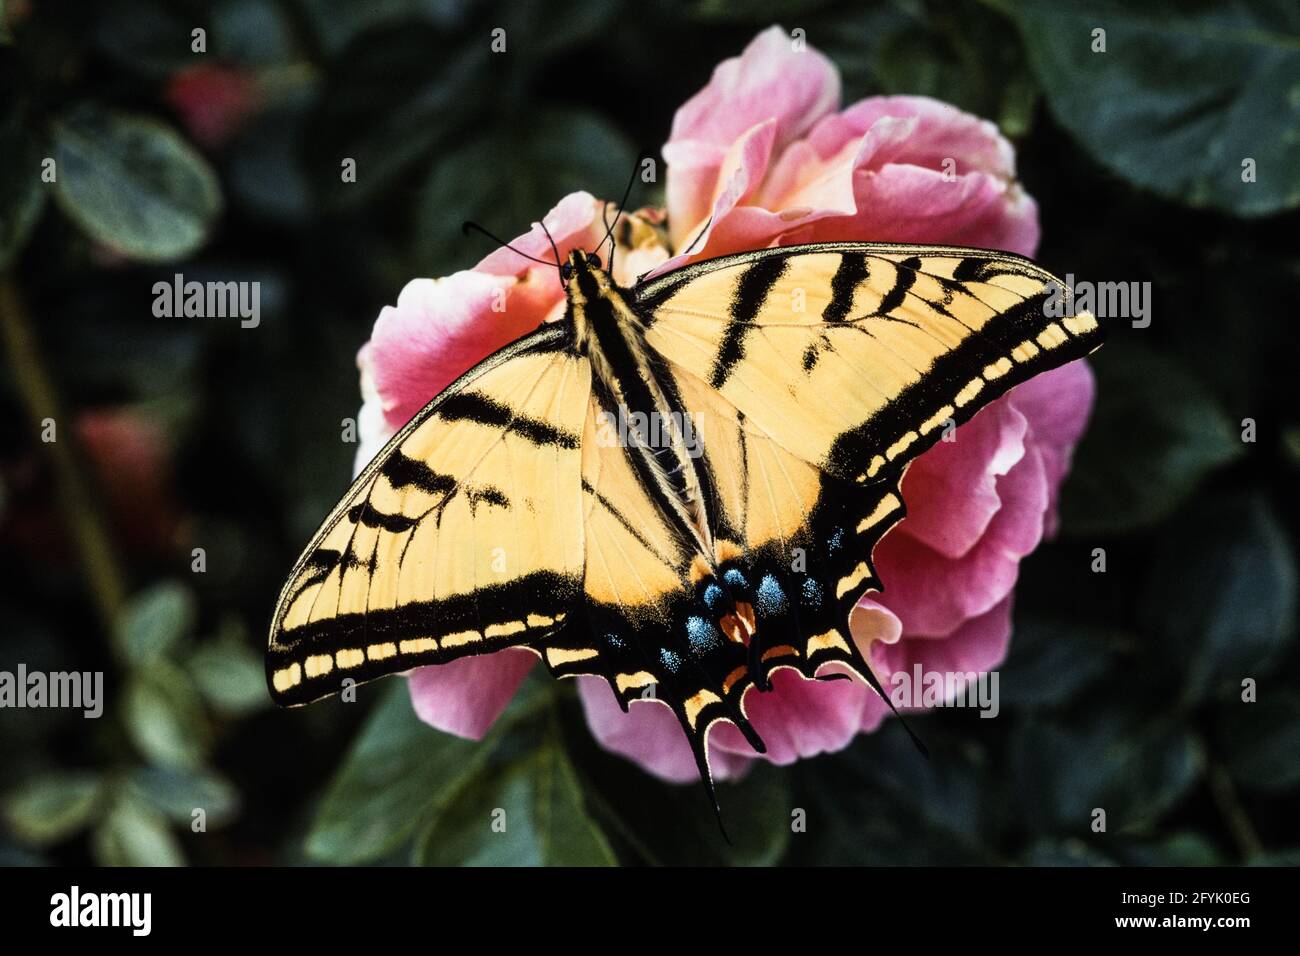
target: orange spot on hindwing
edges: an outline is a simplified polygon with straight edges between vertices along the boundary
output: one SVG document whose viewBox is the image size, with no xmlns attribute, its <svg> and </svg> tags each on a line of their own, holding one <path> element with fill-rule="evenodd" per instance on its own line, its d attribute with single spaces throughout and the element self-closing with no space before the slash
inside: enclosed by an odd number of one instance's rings
<svg viewBox="0 0 1300 956">
<path fill-rule="evenodd" d="M 723 616 L 719 621 L 719 628 L 732 640 L 747 646 L 756 631 L 756 621 L 752 606 L 745 602 L 736 602 L 734 611 Z"/>
</svg>

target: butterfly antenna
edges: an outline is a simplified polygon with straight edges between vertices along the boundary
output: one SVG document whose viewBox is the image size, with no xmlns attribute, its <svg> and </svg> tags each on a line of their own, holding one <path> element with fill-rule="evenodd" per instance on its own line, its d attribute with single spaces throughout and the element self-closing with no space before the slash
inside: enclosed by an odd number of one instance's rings
<svg viewBox="0 0 1300 956">
<path fill-rule="evenodd" d="M 561 259 L 555 242 L 545 224 L 543 220 L 535 224 L 540 226 L 551 246 L 555 257 L 555 263 L 558 269 L 561 265 Z"/>
<path fill-rule="evenodd" d="M 606 225 L 611 247 L 608 259 L 611 267 L 614 253 L 616 250 L 616 243 L 612 233 L 612 226 L 607 217 L 607 210 L 609 205 L 609 201 L 605 200 L 602 209 L 602 223 Z M 615 225 L 617 222 L 617 215 L 615 218 Z"/>
<path fill-rule="evenodd" d="M 637 159 L 630 177 L 622 199 L 619 205 L 619 210 L 612 223 L 607 223 L 607 232 L 593 250 L 601 248 L 606 242 L 612 240 L 613 230 L 625 208 L 637 176 L 642 161 L 647 155 L 642 153 Z M 602 212 L 602 220 L 604 217 L 604 212 Z"/>
<path fill-rule="evenodd" d="M 689 256 L 708 230 L 712 222 L 712 215 L 700 230 L 687 248 L 687 249 L 678 255 Z"/>
<path fill-rule="evenodd" d="M 524 258 L 545 265 L 559 268 L 558 255 L 556 264 L 524 253 L 505 241 L 496 236 L 475 222 L 467 221 L 462 224 L 462 233 L 468 237 L 471 230 L 482 234 L 495 242 L 501 247 L 509 249 Z"/>
</svg>

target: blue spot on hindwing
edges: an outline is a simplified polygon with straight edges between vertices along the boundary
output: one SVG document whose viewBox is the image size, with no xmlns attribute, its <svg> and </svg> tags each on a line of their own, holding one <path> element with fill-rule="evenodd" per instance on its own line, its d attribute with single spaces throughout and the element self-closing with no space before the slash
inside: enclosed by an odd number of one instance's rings
<svg viewBox="0 0 1300 956">
<path fill-rule="evenodd" d="M 757 590 L 757 610 L 761 617 L 771 617 L 782 613 L 786 610 L 787 604 L 785 595 L 777 579 L 772 574 L 765 574 L 761 580 Z"/>
<path fill-rule="evenodd" d="M 660 661 L 663 667 L 671 673 L 676 674 L 682 669 L 684 663 L 682 658 L 672 650 L 667 648 L 662 648 L 659 653 Z"/>
<path fill-rule="evenodd" d="M 742 571 L 737 568 L 730 568 L 724 572 L 723 579 L 728 586 L 734 589 L 744 590 L 748 588 L 748 583 Z"/>
<path fill-rule="evenodd" d="M 715 582 L 711 581 L 704 587 L 703 601 L 707 609 L 715 614 L 719 614 L 726 609 L 726 596 L 724 590 Z"/>
<path fill-rule="evenodd" d="M 821 606 L 823 599 L 823 588 L 820 582 L 813 578 L 809 577 L 804 580 L 802 587 L 804 602 L 807 606 L 814 609 Z"/>
<path fill-rule="evenodd" d="M 702 617 L 693 615 L 687 618 L 686 629 L 690 647 L 695 654 L 703 654 L 721 647 L 723 643 L 722 635 L 713 623 Z"/>
</svg>

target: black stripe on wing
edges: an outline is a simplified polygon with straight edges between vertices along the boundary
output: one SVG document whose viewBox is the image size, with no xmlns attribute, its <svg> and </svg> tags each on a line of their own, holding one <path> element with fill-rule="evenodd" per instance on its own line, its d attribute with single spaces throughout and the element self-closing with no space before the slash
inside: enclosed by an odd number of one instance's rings
<svg viewBox="0 0 1300 956">
<path fill-rule="evenodd" d="M 751 330 L 751 324 L 762 309 L 772 289 L 788 269 L 788 257 L 773 257 L 757 260 L 738 277 L 735 294 L 729 306 L 729 323 L 724 333 L 713 370 L 710 384 L 716 389 L 722 389 L 733 370 L 744 356 L 744 338 Z"/>
</svg>

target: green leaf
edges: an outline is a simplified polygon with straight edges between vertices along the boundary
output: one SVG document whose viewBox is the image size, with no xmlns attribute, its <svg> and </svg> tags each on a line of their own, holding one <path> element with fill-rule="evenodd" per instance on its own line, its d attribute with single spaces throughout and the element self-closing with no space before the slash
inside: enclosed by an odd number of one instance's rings
<svg viewBox="0 0 1300 956">
<path fill-rule="evenodd" d="M 1069 533 L 1091 535 L 1131 531 L 1158 523 L 1179 508 L 1208 474 L 1243 454 L 1239 435 L 1209 392 L 1177 362 L 1127 341 L 1121 347 L 1102 348 L 1093 361 L 1097 379 L 1096 406 L 1061 496 L 1062 524 Z"/>
<path fill-rule="evenodd" d="M 790 844 L 794 807 L 788 784 L 788 770 L 759 761 L 737 782 L 716 782 L 717 797 L 728 838 L 724 836 L 699 782 L 677 785 L 659 782 L 631 763 L 602 755 L 599 761 L 584 761 L 584 789 L 589 802 L 611 838 L 627 846 L 628 852 L 653 865 L 762 866 L 775 865 Z"/>
<path fill-rule="evenodd" d="M 85 104 L 54 120 L 52 127 L 57 174 L 55 195 L 60 206 L 92 239 L 143 261 L 172 261 L 192 253 L 203 244 L 222 207 L 219 183 L 203 157 L 174 130 L 150 118 Z"/>
<path fill-rule="evenodd" d="M 344 47 L 358 35 L 372 28 L 397 19 L 418 18 L 442 25 L 450 25 L 462 19 L 470 8 L 463 0 L 371 0 L 361 5 L 352 0 L 303 0 L 301 5 L 305 16 L 323 47 L 332 53 Z"/>
<path fill-rule="evenodd" d="M 1215 846 L 1199 833 L 1188 831 L 1174 833 L 1156 841 L 1121 845 L 1115 853 L 1125 865 L 1146 867 L 1155 866 L 1222 866 L 1227 862 Z"/>
<path fill-rule="evenodd" d="M 294 26 L 282 5 L 275 0 L 226 0 L 212 11 L 212 22 L 216 52 L 225 60 L 242 65 L 261 66 L 273 66 L 291 62 L 297 54 Z"/>
<path fill-rule="evenodd" d="M 421 22 L 392 22 L 363 33 L 349 45 L 327 75 L 318 106 L 308 125 L 306 149 L 320 197 L 340 210 L 354 208 L 391 188 L 401 175 L 440 144 L 458 141 L 473 121 L 482 122 L 486 92 L 491 88 L 488 41 L 464 43 L 442 30 Z M 341 162 L 355 160 L 355 182 L 343 182 Z"/>
<path fill-rule="evenodd" d="M 1079 838 L 1062 840 L 1037 840 L 1027 851 L 1022 861 L 1024 865 L 1035 867 L 1088 867 L 1115 866 L 1115 862 L 1102 853 L 1099 848 L 1089 845 Z"/>
<path fill-rule="evenodd" d="M 1253 866 L 1300 867 L 1300 847 L 1292 847 L 1271 851 L 1269 851 L 1253 856 L 1247 861 L 1247 865 Z"/>
<path fill-rule="evenodd" d="M 1045 707 L 1064 704 L 1108 671 L 1114 662 L 1112 644 L 1117 636 L 1109 631 L 1075 622 L 1030 618 L 1017 621 L 1008 659 L 1000 669 L 999 696 L 1003 706 Z"/>
<path fill-rule="evenodd" d="M 308 95 L 304 92 L 266 109 L 250 120 L 246 131 L 227 147 L 225 179 L 230 205 L 279 225 L 305 226 L 314 214 L 313 198 L 298 154 L 307 117 Z"/>
<path fill-rule="evenodd" d="M 470 741 L 439 732 L 419 720 L 412 707 L 406 682 L 397 680 L 378 703 L 327 790 L 305 845 L 309 856 L 338 865 L 374 861 L 393 849 L 449 800 L 491 754 L 491 741 Z M 492 738 L 532 704 L 518 697 L 494 728 Z"/>
<path fill-rule="evenodd" d="M 1056 118 L 1098 162 L 1135 184 L 1172 200 L 1248 215 L 1268 214 L 1300 205 L 1300 166 L 1294 159 L 1300 137 L 1300 8 L 1288 0 L 1227 4 L 1189 4 L 1180 0 L 1149 0 L 1141 4 L 1109 2 L 1075 6 L 1044 0 L 1004 0 L 1024 35 L 1029 59 Z M 1255 160 L 1256 182 L 1243 182 L 1243 159 Z M 1093 52 L 1093 29 L 1105 29 L 1105 52 Z"/>
<path fill-rule="evenodd" d="M 465 783 L 416 842 L 415 858 L 420 864 L 442 866 L 476 865 L 497 866 L 609 866 L 617 862 L 601 830 L 586 811 L 578 778 L 551 719 L 536 745 L 503 766 L 490 764 Z"/>
<path fill-rule="evenodd" d="M 123 611 L 117 627 L 118 643 L 130 664 L 139 667 L 146 667 L 168 654 L 192 630 L 197 613 L 195 598 L 189 588 L 177 582 L 171 581 L 154 585 L 134 596 Z"/>
<path fill-rule="evenodd" d="M 435 275 L 451 270 L 466 260 L 466 241 L 460 225 L 468 219 L 511 234 L 526 231 L 528 224 L 540 218 L 567 193 L 582 189 L 598 194 L 614 194 L 626 181 L 635 157 L 629 142 L 612 126 L 594 113 L 544 109 L 530 125 L 497 130 L 472 141 L 440 158 L 432 169 L 419 198 L 416 272 Z M 513 157 L 509 164 L 497 161 L 503 154 Z"/>
<path fill-rule="evenodd" d="M 1006 19 L 982 3 L 965 0 L 951 0 L 942 4 L 898 3 L 870 4 L 836 4 L 810 21 L 777 20 L 788 28 L 805 27 L 810 44 L 830 56 L 841 72 L 846 104 L 866 95 L 882 93 L 931 96 L 988 119 L 995 119 L 1007 136 L 1017 137 L 1027 132 L 1038 90 L 1017 37 L 1007 29 Z"/>
<path fill-rule="evenodd" d="M 527 66 L 530 72 L 543 68 L 548 59 L 587 42 L 598 43 L 608 35 L 608 31 L 626 12 L 627 0 L 607 0 L 601 3 L 591 3 L 586 0 L 515 0 L 511 4 L 509 41 L 521 36 L 528 37 L 525 53 L 528 57 Z M 521 51 L 516 47 L 512 50 L 517 57 Z M 512 48 L 507 45 L 507 54 Z"/>
<path fill-rule="evenodd" d="M 239 796 L 233 785 L 222 776 L 206 770 L 190 771 L 175 768 L 143 767 L 132 771 L 127 779 L 127 788 L 140 802 L 174 822 L 189 826 L 193 820 L 193 814 L 196 809 L 204 810 L 208 825 L 218 826 L 233 819 L 239 808 Z"/>
<path fill-rule="evenodd" d="M 1275 515 L 1261 497 L 1220 499 L 1193 510 L 1158 542 L 1147 587 L 1143 595 L 1143 617 L 1170 669 L 1183 677 L 1185 699 L 1196 701 L 1220 687 L 1238 692 L 1242 678 L 1259 678 L 1268 672 L 1294 634 L 1296 607 L 1296 570 L 1294 556 Z"/>
<path fill-rule="evenodd" d="M 191 15 L 184 6 L 168 0 L 100 0 L 92 26 L 96 45 L 118 67 L 162 80 L 181 70 L 200 62 L 205 55 L 192 52 L 191 31 L 199 26 L 207 26 L 206 22 Z"/>
<path fill-rule="evenodd" d="M 184 768 L 196 768 L 205 754 L 208 740 L 207 729 L 198 704 L 196 689 L 183 670 L 165 661 L 157 661 L 149 670 L 135 676 L 128 683 L 125 695 L 124 718 L 128 735 L 141 754 L 151 763 Z"/>
<path fill-rule="evenodd" d="M 182 866 L 186 864 L 179 843 L 161 815 L 124 796 L 115 803 L 104 821 L 95 831 L 92 842 L 92 851 L 98 866 Z"/>
<path fill-rule="evenodd" d="M 813 801 L 808 811 L 807 834 L 792 836 L 791 847 L 799 863 L 829 862 L 836 865 L 955 865 L 997 862 L 996 848 L 1000 826 L 997 781 L 989 772 L 984 751 L 968 742 L 974 732 L 1001 723 L 997 720 L 970 719 L 960 741 L 943 738 L 938 721 L 918 714 L 907 719 L 932 752 L 923 756 L 896 720 L 890 720 L 873 734 L 860 736 L 845 750 L 804 770 L 806 799 Z"/>
<path fill-rule="evenodd" d="M 264 664 L 260 656 L 247 645 L 236 632 L 201 644 L 186 662 L 187 669 L 204 698 L 218 711 L 233 716 L 243 715 L 267 706 L 270 701 L 267 691 Z"/>
<path fill-rule="evenodd" d="M 1228 771 L 1242 787 L 1263 792 L 1281 792 L 1300 788 L 1300 697 L 1294 691 L 1268 695 L 1253 703 L 1238 702 L 1221 707 L 1217 730 Z"/>
<path fill-rule="evenodd" d="M 29 134 L 23 126 L 21 115 L 17 110 L 10 110 L 0 126 L 0 155 L 6 157 L 8 172 L 0 181 L 0 273 L 8 269 L 22 251 L 43 210 L 45 198 L 45 189 L 40 177 L 41 169 L 40 158 Z M 4 12 L 0 9 L 0 27 Z"/>
<path fill-rule="evenodd" d="M 1202 771 L 1203 757 L 1190 734 L 1182 728 L 1143 721 L 1134 715 L 1092 709 L 1085 710 L 1086 717 L 1075 726 L 1040 716 L 1020 724 L 1013 733 L 1011 759 L 1012 792 L 1020 818 L 1032 831 L 1089 835 L 1095 808 L 1106 811 L 1107 833 L 1138 832 L 1161 817 L 1185 796 Z"/>
<path fill-rule="evenodd" d="M 100 774 L 85 772 L 58 772 L 35 777 L 4 798 L 3 819 L 17 837 L 29 844 L 42 845 L 54 843 L 74 835 L 89 823 L 98 805 L 104 787 Z"/>
</svg>

